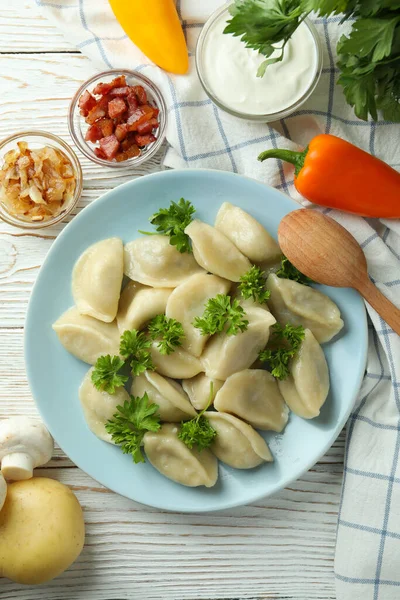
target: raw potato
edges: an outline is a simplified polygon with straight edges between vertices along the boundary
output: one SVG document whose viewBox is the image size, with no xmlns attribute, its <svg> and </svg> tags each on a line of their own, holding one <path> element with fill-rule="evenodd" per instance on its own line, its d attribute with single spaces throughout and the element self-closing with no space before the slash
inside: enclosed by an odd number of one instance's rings
<svg viewBox="0 0 400 600">
<path fill-rule="evenodd" d="M 5 501 L 7 493 L 7 484 L 3 476 L 0 471 L 0 512 L 5 502 Z"/>
<path fill-rule="evenodd" d="M 8 491 L 5 503 L 0 515 L 0 577 L 6 577 L 18 583 L 31 585 L 44 583 L 63 573 L 79 556 L 84 545 L 85 529 L 82 510 L 77 499 L 70 489 L 57 481 L 45 478 L 35 478 L 27 480 L 15 482 L 8 485 Z"/>
</svg>

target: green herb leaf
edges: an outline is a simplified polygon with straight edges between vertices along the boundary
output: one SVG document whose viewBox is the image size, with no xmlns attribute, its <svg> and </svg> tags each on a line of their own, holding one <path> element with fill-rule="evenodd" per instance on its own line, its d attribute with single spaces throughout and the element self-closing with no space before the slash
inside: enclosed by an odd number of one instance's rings
<svg viewBox="0 0 400 600">
<path fill-rule="evenodd" d="M 247 47 L 258 51 L 268 59 L 276 50 L 283 50 L 284 45 L 298 27 L 302 13 L 302 9 L 297 0 L 235 0 L 228 10 L 232 16 L 223 32 L 241 38 Z M 282 41 L 281 48 L 277 48 L 273 45 Z"/>
<path fill-rule="evenodd" d="M 94 386 L 99 390 L 114 394 L 116 389 L 124 384 L 128 379 L 128 377 L 121 374 L 120 370 L 124 367 L 125 363 L 120 357 L 116 356 L 106 355 L 98 358 L 94 366 L 91 376 L 91 380 Z"/>
<path fill-rule="evenodd" d="M 130 365 L 133 375 L 137 376 L 147 370 L 154 370 L 155 368 L 152 362 L 151 355 L 151 340 L 147 338 L 145 334 L 134 329 L 130 331 L 128 330 L 122 334 L 120 344 L 120 354 L 126 358 Z"/>
<path fill-rule="evenodd" d="M 350 4 L 354 3 L 350 0 L 302 0 L 301 3 L 302 9 L 307 12 L 316 12 L 320 16 L 328 16 L 333 14 L 337 14 L 344 13 L 348 10 Z"/>
<path fill-rule="evenodd" d="M 281 278 L 288 279 L 295 281 L 304 285 L 308 285 L 314 282 L 311 279 L 303 274 L 283 255 L 282 256 L 281 261 L 281 265 L 280 269 L 276 273 L 276 275 Z"/>
<path fill-rule="evenodd" d="M 266 303 L 270 296 L 270 291 L 265 289 L 265 274 L 259 266 L 252 266 L 250 270 L 242 276 L 240 278 L 239 289 L 242 297 L 246 299 L 251 298 L 256 302 L 261 304 Z"/>
<path fill-rule="evenodd" d="M 280 380 L 286 379 L 290 372 L 290 361 L 296 354 L 304 338 L 305 332 L 302 326 L 295 327 L 290 324 L 286 324 L 283 328 L 278 322 L 272 327 L 272 336 L 271 341 L 274 345 L 274 348 L 267 348 L 259 353 L 259 359 L 263 362 L 267 362 L 272 375 Z M 282 342 L 281 346 L 276 347 L 278 341 Z"/>
<path fill-rule="evenodd" d="M 212 443 L 217 434 L 217 433 L 211 425 L 206 417 L 204 417 L 204 413 L 209 407 L 212 402 L 214 394 L 213 393 L 213 381 L 210 384 L 210 390 L 209 399 L 207 405 L 197 416 L 190 420 L 182 423 L 178 434 L 178 438 L 183 441 L 191 450 L 195 445 L 200 452 L 204 449 L 208 448 Z"/>
<path fill-rule="evenodd" d="M 227 325 L 226 333 L 229 335 L 235 335 L 241 331 L 245 331 L 248 327 L 248 320 L 245 319 L 245 312 L 237 299 L 232 300 L 230 296 L 220 294 L 215 297 L 208 300 L 202 317 L 196 317 L 193 323 L 193 326 L 201 330 L 202 335 L 212 335 L 223 330 Z"/>
<path fill-rule="evenodd" d="M 390 55 L 392 46 L 395 29 L 400 19 L 398 15 L 397 17 L 376 19 L 358 19 L 354 24 L 349 37 L 344 36 L 340 39 L 337 50 L 340 54 L 356 56 L 360 59 L 368 57 L 369 62 L 377 63 L 386 57 Z"/>
<path fill-rule="evenodd" d="M 284 326 L 276 322 L 273 328 L 273 336 L 280 340 L 285 340 L 290 346 L 292 350 L 296 352 L 304 339 L 305 335 L 304 327 L 300 325 L 296 327 L 289 323 Z"/>
<path fill-rule="evenodd" d="M 121 446 L 123 453 L 127 454 L 131 454 L 135 463 L 145 462 L 144 456 L 141 449 L 141 445 L 146 431 L 158 431 L 160 427 L 160 416 L 158 412 L 159 406 L 150 402 L 146 392 L 142 398 L 138 397 L 130 396 L 130 401 L 125 401 L 123 406 L 117 406 L 117 413 L 114 414 L 112 419 L 105 424 L 106 431 L 111 434 L 112 439 L 114 443 Z"/>
<path fill-rule="evenodd" d="M 163 313 L 153 318 L 148 325 L 148 329 L 151 340 L 158 340 L 158 348 L 161 354 L 168 355 L 175 351 L 177 347 L 181 346 L 184 336 L 184 332 L 182 324 L 173 318 L 167 318 Z"/>
<path fill-rule="evenodd" d="M 170 244 L 175 246 L 179 252 L 192 252 L 189 236 L 184 233 L 185 228 L 192 222 L 195 209 L 191 203 L 181 198 L 178 203 L 172 201 L 169 208 L 160 208 L 158 212 L 154 214 L 150 218 L 150 223 L 155 226 L 157 232 L 170 237 Z M 149 234 L 149 232 L 139 231 L 140 233 Z"/>
</svg>

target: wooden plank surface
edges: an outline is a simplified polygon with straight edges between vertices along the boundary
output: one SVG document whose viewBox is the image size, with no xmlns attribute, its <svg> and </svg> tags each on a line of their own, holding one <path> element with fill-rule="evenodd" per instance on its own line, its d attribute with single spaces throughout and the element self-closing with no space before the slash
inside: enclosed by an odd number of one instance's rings
<svg viewBox="0 0 400 600">
<path fill-rule="evenodd" d="M 83 506 L 87 528 L 86 544 L 82 555 L 71 569 L 53 582 L 38 588 L 22 586 L 0 578 L 0 600 L 118 600 L 226 600 L 241 599 L 334 600 L 333 560 L 336 523 L 343 467 L 344 439 L 343 433 L 328 453 L 314 468 L 289 488 L 273 497 L 249 506 L 216 513 L 189 515 L 165 512 L 140 506 L 107 490 L 78 469 L 57 448 L 53 460 L 36 474 L 55 478 L 71 486 Z M 70 143 L 66 117 L 69 102 L 78 85 L 95 71 L 90 62 L 65 41 L 63 37 L 40 13 L 33 0 L 0 0 L 0 138 L 19 130 L 39 127 L 60 135 Z M 53 241 L 64 225 L 41 232 L 31 233 L 0 224 L 0 418 L 10 415 L 37 415 L 26 379 L 23 356 L 23 326 L 29 294 L 43 260 Z M 111 169 L 101 169 L 80 156 L 84 172 L 85 187 L 78 211 L 109 189 L 127 180 L 160 169 L 161 153 L 153 162 L 124 175 L 117 174 Z"/>
</svg>

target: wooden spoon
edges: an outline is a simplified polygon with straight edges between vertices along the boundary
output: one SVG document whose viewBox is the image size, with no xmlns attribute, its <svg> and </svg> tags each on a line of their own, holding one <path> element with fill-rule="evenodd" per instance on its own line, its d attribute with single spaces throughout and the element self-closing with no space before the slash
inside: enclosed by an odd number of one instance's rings
<svg viewBox="0 0 400 600">
<path fill-rule="evenodd" d="M 383 295 L 368 277 L 366 258 L 360 246 L 353 236 L 343 227 L 331 218 L 311 209 L 302 209 L 291 212 L 282 219 L 278 229 L 278 236 L 280 247 L 291 263 L 303 273 L 318 283 L 336 287 L 350 287 L 356 289 L 396 333 L 400 335 L 400 310 Z"/>
</svg>

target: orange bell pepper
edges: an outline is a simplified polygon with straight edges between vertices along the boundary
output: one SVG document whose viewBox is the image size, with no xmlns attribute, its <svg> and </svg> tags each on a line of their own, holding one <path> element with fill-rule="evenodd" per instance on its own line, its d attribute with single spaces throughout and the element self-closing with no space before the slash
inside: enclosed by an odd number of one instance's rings
<svg viewBox="0 0 400 600">
<path fill-rule="evenodd" d="M 188 53 L 185 39 L 181 24 L 177 13 L 174 0 L 150 0 L 146 2 L 142 0 L 109 0 L 112 9 L 117 19 L 128 36 L 150 60 L 167 71 L 178 74 L 185 74 L 188 69 Z"/>
<path fill-rule="evenodd" d="M 316 204 L 368 217 L 383 218 L 400 218 L 400 174 L 384 162 L 359 148 L 340 138 L 326 134 L 321 134 L 312 139 L 307 148 L 302 152 L 279 149 L 268 150 L 260 154 L 258 158 L 261 162 L 269 158 L 281 159 L 295 165 L 295 187 L 305 198 Z"/>
</svg>

